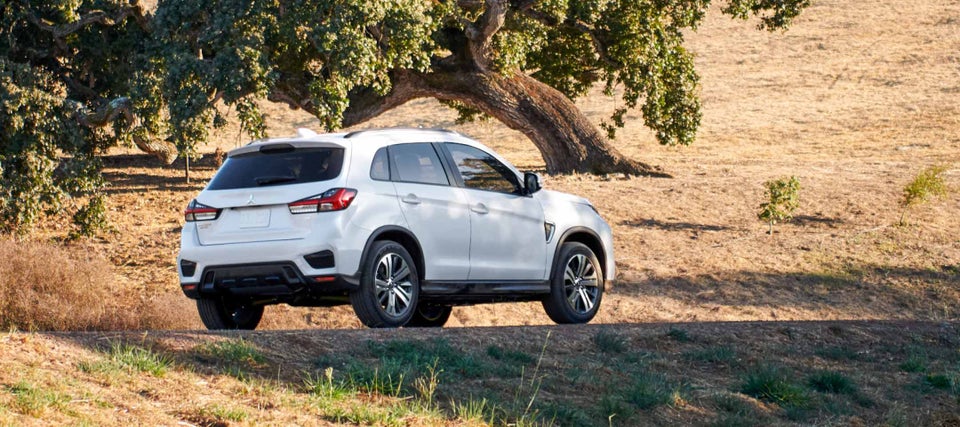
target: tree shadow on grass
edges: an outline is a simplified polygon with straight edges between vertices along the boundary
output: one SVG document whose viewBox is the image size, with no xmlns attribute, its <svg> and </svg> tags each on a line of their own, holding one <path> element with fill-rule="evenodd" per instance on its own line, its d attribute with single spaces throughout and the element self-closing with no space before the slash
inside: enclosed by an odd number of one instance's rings
<svg viewBox="0 0 960 427">
<path fill-rule="evenodd" d="M 865 265 L 813 272 L 774 273 L 751 271 L 733 271 L 693 276 L 656 276 L 637 281 L 620 281 L 612 291 L 623 295 L 665 297 L 695 305 L 712 304 L 731 306 L 760 306 L 774 310 L 785 308 L 796 308 L 808 310 L 822 310 L 837 313 L 848 311 L 851 317 L 935 319 L 956 318 L 960 315 L 960 270 L 955 266 L 944 266 L 934 269 L 924 269 Z"/>
</svg>

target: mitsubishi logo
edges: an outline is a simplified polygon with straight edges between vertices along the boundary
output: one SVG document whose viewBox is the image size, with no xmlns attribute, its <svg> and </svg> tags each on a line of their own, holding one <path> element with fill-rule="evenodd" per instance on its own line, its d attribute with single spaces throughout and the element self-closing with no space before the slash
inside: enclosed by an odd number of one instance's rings
<svg viewBox="0 0 960 427">
<path fill-rule="evenodd" d="M 255 203 L 253 194 L 251 194 L 248 199 L 246 203 L 246 205 L 254 205 Z"/>
</svg>

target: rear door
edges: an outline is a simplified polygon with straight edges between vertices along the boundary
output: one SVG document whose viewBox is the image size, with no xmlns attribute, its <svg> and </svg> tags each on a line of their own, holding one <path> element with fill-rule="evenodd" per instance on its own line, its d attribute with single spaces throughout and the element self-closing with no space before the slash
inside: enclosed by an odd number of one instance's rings
<svg viewBox="0 0 960 427">
<path fill-rule="evenodd" d="M 198 196 L 197 201 L 210 207 L 222 209 L 216 221 L 197 222 L 198 239 L 202 245 L 212 245 L 261 241 L 301 239 L 311 232 L 312 225 L 308 216 L 291 214 L 288 207 L 289 203 L 316 195 L 337 186 L 344 164 L 345 149 L 339 146 L 323 147 L 295 147 L 286 143 L 262 147 L 260 151 L 254 151 L 229 157 L 202 193 Z"/>
<path fill-rule="evenodd" d="M 440 281 L 461 281 L 467 279 L 469 271 L 470 229 L 470 218 L 466 198 L 462 189 L 451 185 L 451 179 L 433 145 L 429 143 L 404 143 L 388 147 L 391 164 L 390 175 L 401 203 L 401 209 L 410 228 L 420 243 L 426 266 L 425 279 Z"/>
<path fill-rule="evenodd" d="M 470 281 L 489 281 L 493 280 L 514 281 L 542 280 L 545 273 L 546 244 L 544 230 L 544 214 L 540 202 L 522 193 L 518 177 L 510 168 L 487 152 L 465 144 L 445 143 L 446 148 L 458 170 L 469 205 L 471 230 L 470 251 Z"/>
</svg>

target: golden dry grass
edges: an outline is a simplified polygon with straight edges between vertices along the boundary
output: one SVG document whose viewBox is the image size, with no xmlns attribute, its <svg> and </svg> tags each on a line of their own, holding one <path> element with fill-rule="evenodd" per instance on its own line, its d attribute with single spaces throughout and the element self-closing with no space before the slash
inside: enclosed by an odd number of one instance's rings
<svg viewBox="0 0 960 427">
<path fill-rule="evenodd" d="M 912 210 L 908 227 L 897 227 L 901 189 L 921 170 L 932 164 L 945 164 L 947 185 L 960 188 L 960 55 L 960 1 L 902 3 L 876 0 L 857 2 L 818 1 L 786 32 L 766 33 L 712 11 L 699 31 L 687 35 L 702 77 L 703 125 L 697 142 L 691 147 L 660 147 L 634 111 L 614 144 L 626 154 L 665 167 L 676 179 L 569 176 L 546 176 L 546 187 L 589 197 L 614 229 L 619 284 L 608 294 L 597 320 L 604 323 L 701 320 L 876 319 L 893 318 L 956 319 L 960 305 L 960 240 L 957 235 L 960 192 Z M 170 328 L 200 327 L 193 305 L 179 294 L 174 266 L 183 208 L 213 173 L 212 161 L 207 157 L 193 169 L 193 183 L 184 183 L 181 169 L 162 167 L 131 150 L 118 150 L 105 160 L 110 196 L 107 202 L 114 231 L 87 244 L 115 266 L 118 275 L 137 285 L 140 300 L 161 299 L 158 323 Z M 542 169 L 542 160 L 528 139 L 496 122 L 455 125 L 455 114 L 431 100 L 417 100 L 361 126 L 416 126 L 453 128 L 492 146 L 521 168 Z M 796 221 L 778 227 L 774 237 L 764 235 L 764 224 L 756 219 L 765 180 L 794 174 L 801 182 L 801 204 Z M 456 308 L 451 326 L 472 326 L 550 323 L 537 303 Z M 303 309 L 271 306 L 264 319 L 265 328 L 359 327 L 349 308 Z M 317 119 L 279 105 L 265 104 L 271 135 L 291 134 L 296 127 L 319 128 Z M 577 103 L 597 123 L 614 109 L 618 102 L 597 92 Z M 231 148 L 245 141 L 235 126 L 215 131 L 204 152 Z M 59 238 L 64 232 L 54 223 L 37 234 L 39 238 Z"/>
</svg>

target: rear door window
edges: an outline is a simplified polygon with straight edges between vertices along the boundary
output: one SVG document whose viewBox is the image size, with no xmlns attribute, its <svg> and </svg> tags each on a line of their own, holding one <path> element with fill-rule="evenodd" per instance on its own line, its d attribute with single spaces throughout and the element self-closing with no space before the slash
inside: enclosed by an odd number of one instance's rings
<svg viewBox="0 0 960 427">
<path fill-rule="evenodd" d="M 298 184 L 330 180 L 339 176 L 343 165 L 344 148 L 328 147 L 294 148 L 263 152 L 252 152 L 229 157 L 208 185 L 208 190 L 220 190 Z"/>
<path fill-rule="evenodd" d="M 392 164 L 390 171 L 392 180 L 402 182 L 442 185 L 449 185 L 449 181 L 437 153 L 431 143 L 413 143 L 411 144 L 399 144 L 390 146 L 389 151 Z"/>
</svg>

